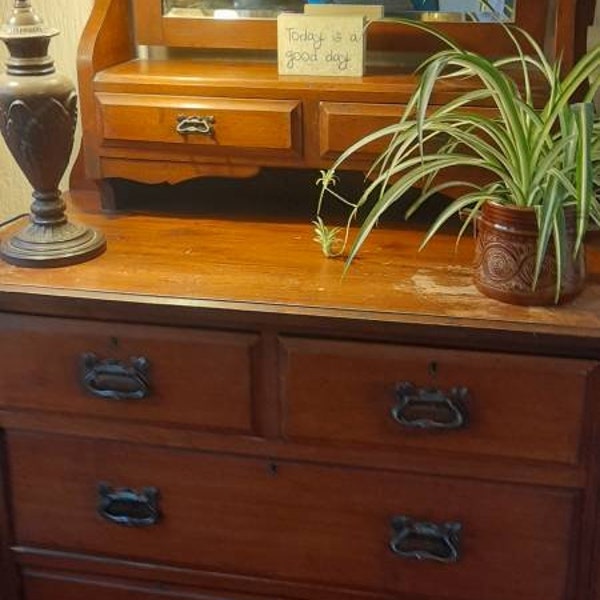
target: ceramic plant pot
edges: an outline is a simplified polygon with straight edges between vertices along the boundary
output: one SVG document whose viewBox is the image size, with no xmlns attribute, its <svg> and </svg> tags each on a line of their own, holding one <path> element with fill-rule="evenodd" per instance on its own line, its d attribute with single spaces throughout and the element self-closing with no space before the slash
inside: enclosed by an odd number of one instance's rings
<svg viewBox="0 0 600 600">
<path fill-rule="evenodd" d="M 474 282 L 479 291 L 487 296 L 507 303 L 523 305 L 550 305 L 555 303 L 556 275 L 556 264 L 553 245 L 550 241 L 537 284 L 533 290 L 537 245 L 538 227 L 534 209 L 500 205 L 491 202 L 485 204 L 477 218 L 476 246 L 474 266 Z M 585 258 L 583 248 L 573 260 L 573 250 L 576 234 L 575 209 L 566 211 L 565 215 L 569 237 L 567 242 L 569 259 L 564 263 L 559 302 L 565 302 L 575 297 L 583 288 L 585 277 Z"/>
</svg>

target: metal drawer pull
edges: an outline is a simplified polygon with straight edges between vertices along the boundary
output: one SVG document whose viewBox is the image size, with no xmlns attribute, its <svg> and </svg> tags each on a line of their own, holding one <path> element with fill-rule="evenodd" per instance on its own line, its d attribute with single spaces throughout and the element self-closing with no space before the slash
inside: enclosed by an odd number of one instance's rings
<svg viewBox="0 0 600 600">
<path fill-rule="evenodd" d="M 404 382 L 398 385 L 396 389 L 397 404 L 391 410 L 392 417 L 400 424 L 408 428 L 427 429 L 462 429 L 468 424 L 468 413 L 463 401 L 468 395 L 468 391 L 465 387 L 453 388 L 447 393 L 435 388 L 417 388 L 411 383 Z"/>
<path fill-rule="evenodd" d="M 94 353 L 84 353 L 81 358 L 81 381 L 84 388 L 91 394 L 97 397 L 112 400 L 120 400 L 141 399 L 147 397 L 151 391 L 147 376 L 149 368 L 149 361 L 144 357 L 135 357 L 130 359 L 130 365 L 114 359 L 99 360 Z"/>
<path fill-rule="evenodd" d="M 153 487 L 144 488 L 140 493 L 130 489 L 121 489 L 115 490 L 105 483 L 99 483 L 98 488 L 99 499 L 98 506 L 98 514 L 107 521 L 116 524 L 131 527 L 147 527 L 156 524 L 159 520 L 161 515 L 158 505 L 159 491 Z"/>
<path fill-rule="evenodd" d="M 430 522 L 418 522 L 407 516 L 393 516 L 392 523 L 394 534 L 390 543 L 391 550 L 400 557 L 422 560 L 428 560 L 446 563 L 454 563 L 460 559 L 460 537 L 462 529 L 462 524 L 458 522 L 446 522 L 438 524 Z"/>
<path fill-rule="evenodd" d="M 181 115 L 177 117 L 177 123 L 176 130 L 179 135 L 197 135 L 212 136 L 214 133 L 215 116 L 185 116 Z"/>
</svg>

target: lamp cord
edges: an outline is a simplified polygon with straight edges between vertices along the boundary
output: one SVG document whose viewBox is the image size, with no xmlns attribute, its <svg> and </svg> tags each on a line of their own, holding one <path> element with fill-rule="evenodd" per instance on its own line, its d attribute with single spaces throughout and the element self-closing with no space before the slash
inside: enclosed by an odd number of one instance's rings
<svg viewBox="0 0 600 600">
<path fill-rule="evenodd" d="M 22 213 L 0 222 L 0 228 L 2 228 L 22 218 L 29 216 L 29 213 Z"/>
</svg>

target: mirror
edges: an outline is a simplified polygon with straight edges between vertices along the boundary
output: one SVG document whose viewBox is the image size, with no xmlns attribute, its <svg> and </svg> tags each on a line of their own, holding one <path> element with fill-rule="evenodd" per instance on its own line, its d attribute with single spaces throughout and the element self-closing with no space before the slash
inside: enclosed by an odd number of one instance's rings
<svg viewBox="0 0 600 600">
<path fill-rule="evenodd" d="M 517 0 L 443 0 L 355 0 L 308 0 L 308 3 L 323 4 L 369 4 L 384 5 L 384 17 L 400 17 L 426 21 L 445 22 L 485 22 L 512 21 Z M 202 18 L 209 17 L 222 19 L 251 18 L 275 18 L 280 12 L 297 12 L 302 13 L 305 2 L 301 0 L 163 0 L 163 15 L 167 17 L 180 18 Z"/>
</svg>

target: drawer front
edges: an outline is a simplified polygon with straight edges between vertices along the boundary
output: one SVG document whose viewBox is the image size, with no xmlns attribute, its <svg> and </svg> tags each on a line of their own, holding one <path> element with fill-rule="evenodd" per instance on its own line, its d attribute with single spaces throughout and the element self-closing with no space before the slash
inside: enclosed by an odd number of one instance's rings
<svg viewBox="0 0 600 600">
<path fill-rule="evenodd" d="M 0 320 L 0 352 L 4 358 L 0 378 L 0 407 L 54 411 L 90 416 L 173 424 L 243 433 L 252 433 L 252 386 L 253 354 L 259 338 L 251 334 L 216 332 L 198 330 L 22 316 L 1 315 Z"/>
<path fill-rule="evenodd" d="M 288 154 L 301 152 L 301 103 L 295 100 L 270 100 L 158 96 L 110 94 L 101 93 L 97 95 L 103 131 L 102 136 L 106 142 L 151 142 L 173 144 L 181 146 L 211 149 L 228 148 L 274 150 Z"/>
<path fill-rule="evenodd" d="M 319 106 L 320 144 L 320 158 L 332 159 L 338 156 L 357 141 L 378 130 L 398 122 L 407 105 L 402 104 L 348 103 L 335 102 L 322 102 Z M 386 149 L 392 137 L 387 135 L 371 142 L 355 155 L 356 158 L 372 159 Z M 493 109 L 482 107 L 469 107 L 470 111 L 483 115 L 490 115 Z M 430 111 L 435 110 L 436 106 L 431 106 Z"/>
<path fill-rule="evenodd" d="M 575 492 L 415 475 L 403 475 L 348 468 L 309 465 L 151 448 L 118 443 L 8 432 L 8 454 L 16 543 L 22 546 L 51 548 L 193 567 L 213 572 L 263 577 L 381 593 L 492 600 L 523 598 L 530 600 L 563 600 L 576 541 L 571 531 L 577 504 Z M 118 518 L 136 520 L 139 527 L 126 527 L 110 521 Z M 408 556 L 421 551 L 422 561 Z M 161 515 L 153 525 L 150 516 Z"/>
<path fill-rule="evenodd" d="M 357 141 L 367 135 L 379 129 L 397 122 L 404 109 L 404 105 L 384 104 L 340 103 L 321 102 L 319 109 L 320 137 L 320 157 L 330 159 L 336 157 Z M 368 145 L 358 156 L 373 157 L 387 147 L 391 137 L 387 136 Z"/>
<path fill-rule="evenodd" d="M 290 439 L 366 445 L 395 449 L 412 448 L 516 458 L 536 459 L 568 464 L 578 464 L 582 439 L 588 377 L 597 364 L 591 361 L 545 358 L 517 355 L 432 349 L 401 346 L 283 338 L 280 346 L 282 369 L 281 390 L 284 406 L 284 433 Z"/>
<path fill-rule="evenodd" d="M 99 578 L 77 574 L 63 574 L 57 573 L 32 571 L 28 569 L 23 576 L 24 597 L 28 600 L 177 600 L 269 600 L 247 595 L 240 596 L 227 593 L 222 594 L 213 592 L 209 594 L 191 589 L 161 584 Z"/>
</svg>

